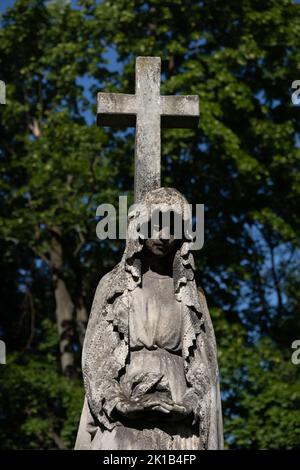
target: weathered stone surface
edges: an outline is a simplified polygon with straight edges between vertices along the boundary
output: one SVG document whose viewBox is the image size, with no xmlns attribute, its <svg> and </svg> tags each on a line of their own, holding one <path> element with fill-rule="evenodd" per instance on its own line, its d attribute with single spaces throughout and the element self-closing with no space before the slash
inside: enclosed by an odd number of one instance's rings
<svg viewBox="0 0 300 470">
<path fill-rule="evenodd" d="M 135 158 L 135 202 L 139 202 L 148 191 L 160 187 L 161 127 L 179 127 L 184 128 L 197 127 L 199 118 L 199 96 L 160 96 L 160 87 L 161 59 L 157 57 L 138 57 L 136 61 L 136 74 L 135 95 L 108 93 L 98 93 L 97 101 L 97 124 L 104 126 L 129 127 L 136 127 Z"/>
</svg>

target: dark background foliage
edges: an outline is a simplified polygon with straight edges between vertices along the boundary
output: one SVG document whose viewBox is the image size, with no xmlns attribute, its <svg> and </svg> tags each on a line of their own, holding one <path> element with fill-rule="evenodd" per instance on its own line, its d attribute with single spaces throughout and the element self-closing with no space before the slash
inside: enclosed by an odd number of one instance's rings
<svg viewBox="0 0 300 470">
<path fill-rule="evenodd" d="M 300 195 L 299 107 L 291 103 L 292 82 L 299 77 L 300 7 L 291 0 L 192 1 L 88 0 L 75 2 L 35 0 L 18 0 L 2 17 L 0 33 L 0 78 L 7 83 L 7 104 L 0 109 L 1 146 L 0 215 L 1 280 L 0 287 L 1 336 L 7 346 L 7 364 L 0 367 L 0 446 L 4 449 L 60 449 L 73 447 L 82 405 L 83 391 L 80 369 L 80 351 L 92 298 L 98 281 L 121 257 L 123 242 L 99 241 L 96 236 L 96 207 L 103 202 L 118 204 L 118 195 L 128 195 L 132 202 L 134 138 L 132 132 L 119 132 L 94 126 L 96 91 L 134 92 L 134 62 L 138 55 L 160 56 L 162 60 L 162 94 L 199 94 L 201 106 L 201 118 L 198 130 L 164 130 L 162 140 L 162 185 L 176 187 L 193 203 L 205 203 L 205 246 L 196 255 L 198 281 L 206 292 L 217 336 L 221 374 L 226 446 L 230 448 L 261 449 L 300 447 L 300 366 L 291 364 L 292 342 L 300 336 L 299 218 Z"/>
</svg>

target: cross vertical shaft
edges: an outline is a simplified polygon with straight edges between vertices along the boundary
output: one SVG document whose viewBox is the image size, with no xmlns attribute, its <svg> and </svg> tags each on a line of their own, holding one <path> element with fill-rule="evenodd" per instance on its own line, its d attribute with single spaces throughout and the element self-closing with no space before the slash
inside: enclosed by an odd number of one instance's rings
<svg viewBox="0 0 300 470">
<path fill-rule="evenodd" d="M 161 149 L 160 126 L 160 58 L 139 57 L 136 62 L 136 89 L 137 109 L 136 130 L 135 153 L 135 174 L 134 187 L 135 201 L 139 201 L 143 195 L 149 191 L 160 187 L 161 171 L 160 172 Z"/>
</svg>

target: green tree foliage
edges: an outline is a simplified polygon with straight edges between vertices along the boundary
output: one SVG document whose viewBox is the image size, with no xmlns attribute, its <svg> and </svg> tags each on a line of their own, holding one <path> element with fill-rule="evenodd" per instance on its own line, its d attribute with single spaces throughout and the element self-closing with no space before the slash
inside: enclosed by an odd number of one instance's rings
<svg viewBox="0 0 300 470">
<path fill-rule="evenodd" d="M 1 272 L 1 332 L 8 345 L 8 364 L 1 367 L 0 403 L 1 443 L 2 448 L 72 448 L 84 395 L 80 375 L 80 348 L 94 289 L 98 280 L 120 258 L 122 242 L 98 242 L 95 235 L 95 208 L 102 202 L 117 203 L 118 194 L 133 194 L 133 134 L 97 128 L 94 124 L 96 90 L 134 92 L 134 62 L 137 55 L 162 56 L 162 94 L 196 94 L 200 95 L 201 117 L 198 130 L 164 130 L 162 141 L 163 185 L 177 187 L 194 203 L 205 203 L 205 246 L 196 256 L 199 282 L 207 293 L 217 336 L 222 385 L 226 445 L 230 448 L 299 448 L 300 422 L 299 407 L 300 397 L 299 368 L 291 363 L 291 343 L 300 336 L 299 303 L 299 218 L 300 194 L 299 107 L 291 104 L 292 82 L 298 78 L 300 23 L 300 7 L 290 0 L 192 1 L 89 0 L 77 2 L 77 8 L 64 1 L 18 0 L 3 18 L 0 31 L 0 78 L 7 83 L 7 105 L 1 107 L 1 151 L 0 214 Z M 113 56 L 118 65 L 113 70 L 107 59 Z"/>
</svg>

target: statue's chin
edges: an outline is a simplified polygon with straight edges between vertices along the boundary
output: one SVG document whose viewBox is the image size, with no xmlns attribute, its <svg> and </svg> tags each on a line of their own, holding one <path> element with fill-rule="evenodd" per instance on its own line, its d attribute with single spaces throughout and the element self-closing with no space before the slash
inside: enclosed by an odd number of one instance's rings
<svg viewBox="0 0 300 470">
<path fill-rule="evenodd" d="M 162 257 L 166 256 L 167 252 L 162 249 L 158 249 L 160 248 L 156 249 L 153 249 L 152 252 L 153 255 L 158 257 Z"/>
</svg>

